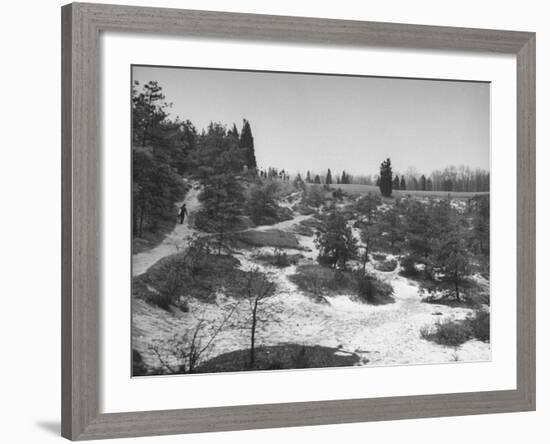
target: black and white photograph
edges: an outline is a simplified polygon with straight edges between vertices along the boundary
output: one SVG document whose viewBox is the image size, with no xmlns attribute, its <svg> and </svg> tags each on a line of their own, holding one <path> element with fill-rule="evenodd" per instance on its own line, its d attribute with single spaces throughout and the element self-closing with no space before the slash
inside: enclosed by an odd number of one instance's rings
<svg viewBox="0 0 550 444">
<path fill-rule="evenodd" d="M 133 65 L 131 69 L 132 161 L 132 376 L 180 375 L 202 373 L 461 363 L 491 361 L 490 314 L 490 82 L 481 82 Z"/>
</svg>

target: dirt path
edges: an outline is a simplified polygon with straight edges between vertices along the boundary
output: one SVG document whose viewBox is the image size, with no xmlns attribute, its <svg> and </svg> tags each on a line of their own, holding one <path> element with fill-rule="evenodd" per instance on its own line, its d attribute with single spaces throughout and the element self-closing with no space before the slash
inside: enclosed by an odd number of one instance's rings
<svg viewBox="0 0 550 444">
<path fill-rule="evenodd" d="M 195 230 L 189 227 L 189 216 L 190 214 L 198 209 L 199 205 L 198 196 L 200 190 L 193 187 L 188 192 L 184 200 L 176 204 L 178 208 L 185 202 L 188 214 L 183 224 L 179 224 L 179 221 L 172 232 L 167 235 L 161 244 L 149 250 L 133 255 L 132 260 L 132 276 L 137 276 L 143 273 L 156 262 L 162 258 L 176 253 L 181 246 L 185 238 L 195 233 Z"/>
</svg>

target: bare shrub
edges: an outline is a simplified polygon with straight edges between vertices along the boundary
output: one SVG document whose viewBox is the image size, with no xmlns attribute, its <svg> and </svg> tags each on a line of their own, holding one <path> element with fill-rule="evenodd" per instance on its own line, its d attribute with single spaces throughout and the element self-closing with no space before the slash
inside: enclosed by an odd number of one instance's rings
<svg viewBox="0 0 550 444">
<path fill-rule="evenodd" d="M 158 340 L 154 340 L 149 346 L 150 350 L 155 354 L 162 368 L 166 373 L 177 374 L 194 373 L 201 360 L 211 347 L 218 336 L 224 329 L 240 303 L 235 303 L 228 306 L 227 312 L 220 323 L 216 326 L 209 325 L 205 320 L 199 320 L 195 326 L 184 331 L 183 334 L 175 335 L 166 341 Z"/>
<path fill-rule="evenodd" d="M 275 287 L 274 283 L 268 280 L 265 274 L 261 273 L 258 269 L 254 269 L 247 274 L 243 288 L 245 296 L 248 301 L 251 315 L 249 327 L 250 333 L 250 345 L 249 360 L 248 364 L 249 368 L 253 368 L 255 363 L 255 356 L 256 334 L 258 323 L 267 321 L 261 316 L 266 313 L 263 308 L 263 302 L 274 293 Z"/>
</svg>

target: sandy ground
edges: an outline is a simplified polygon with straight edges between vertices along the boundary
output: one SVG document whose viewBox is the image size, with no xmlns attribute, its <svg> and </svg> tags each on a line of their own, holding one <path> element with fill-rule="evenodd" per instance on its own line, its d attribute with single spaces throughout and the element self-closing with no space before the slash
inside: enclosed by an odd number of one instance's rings
<svg viewBox="0 0 550 444">
<path fill-rule="evenodd" d="M 490 361 L 490 344 L 472 340 L 456 348 L 438 345 L 421 338 L 420 329 L 444 319 L 462 319 L 471 313 L 472 309 L 422 303 L 417 283 L 398 275 L 399 268 L 392 272 L 377 271 L 368 263 L 368 270 L 393 285 L 395 303 L 381 306 L 366 305 L 345 294 L 327 298 L 326 304 L 313 301 L 311 297 L 301 293 L 288 277 L 295 272 L 295 265 L 282 269 L 257 263 L 252 257 L 261 252 L 273 252 L 272 248 L 237 251 L 243 269 L 260 268 L 277 286 L 277 293 L 262 305 L 262 319 L 257 334 L 257 345 L 274 345 L 286 342 L 307 345 L 319 345 L 339 348 L 344 352 L 355 352 L 361 357 L 359 365 L 377 365 L 430 364 L 460 361 Z M 148 348 L 148 344 L 155 339 L 162 341 L 193 328 L 200 319 L 212 326 L 218 325 L 237 302 L 219 293 L 216 305 L 203 303 L 193 298 L 189 299 L 190 313 L 170 313 L 151 306 L 139 300 L 134 302 L 133 325 L 134 347 L 140 351 L 148 364 L 158 366 L 158 360 Z M 250 311 L 247 301 L 240 301 L 234 313 L 203 358 L 208 359 L 223 353 L 249 347 L 249 334 L 248 330 Z M 139 268 L 134 267 L 134 275 L 144 271 L 164 254 L 173 254 L 176 250 L 173 241 L 191 233 L 187 226 L 178 226 L 162 245 L 143 255 L 139 262 Z M 286 250 L 290 253 L 299 252 L 305 255 L 304 263 L 315 261 L 317 253 L 313 238 L 308 236 L 297 236 L 304 250 Z M 294 219 L 270 226 L 256 228 L 262 230 L 270 228 L 287 229 L 311 216 L 296 215 Z M 196 194 L 190 194 L 186 200 L 189 208 L 196 209 Z M 202 340 L 207 341 L 209 332 L 205 331 Z"/>
</svg>

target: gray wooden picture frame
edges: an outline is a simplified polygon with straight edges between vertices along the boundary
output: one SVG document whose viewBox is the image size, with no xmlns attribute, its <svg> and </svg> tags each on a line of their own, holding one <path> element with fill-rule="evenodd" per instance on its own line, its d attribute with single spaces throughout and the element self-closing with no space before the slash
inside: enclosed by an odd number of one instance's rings
<svg viewBox="0 0 550 444">
<path fill-rule="evenodd" d="M 505 412 L 535 410 L 535 33 L 520 32 L 275 16 L 78 3 L 62 7 L 62 436 L 74 440 L 252 429 Z M 428 49 L 509 54 L 516 56 L 517 65 L 517 388 L 513 390 L 258 405 L 117 413 L 99 412 L 100 254 L 100 110 L 99 97 L 100 59 L 99 34 L 105 31 L 164 34 L 267 41 L 271 40 L 345 46 L 369 46 Z"/>
</svg>

